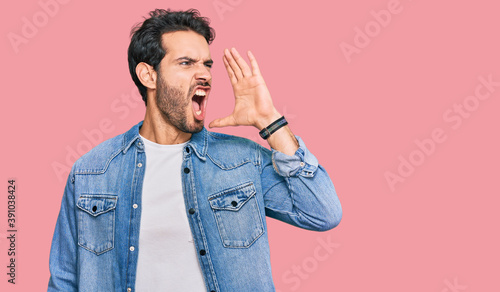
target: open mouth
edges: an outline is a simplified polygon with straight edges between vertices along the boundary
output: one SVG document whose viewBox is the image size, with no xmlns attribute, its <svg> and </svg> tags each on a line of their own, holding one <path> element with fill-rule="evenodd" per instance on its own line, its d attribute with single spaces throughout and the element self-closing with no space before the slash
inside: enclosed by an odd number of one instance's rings
<svg viewBox="0 0 500 292">
<path fill-rule="evenodd" d="M 203 120 L 205 116 L 206 103 L 209 90 L 209 87 L 197 87 L 194 94 L 192 98 L 192 105 L 195 118 L 199 120 Z"/>
</svg>

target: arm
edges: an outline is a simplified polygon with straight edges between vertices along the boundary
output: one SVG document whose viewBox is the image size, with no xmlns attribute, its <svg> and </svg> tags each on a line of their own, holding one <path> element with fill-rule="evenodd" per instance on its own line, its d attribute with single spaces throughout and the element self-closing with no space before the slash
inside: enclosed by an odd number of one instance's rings
<svg viewBox="0 0 500 292">
<path fill-rule="evenodd" d="M 264 197 L 266 205 L 266 215 L 303 228 L 315 230 L 328 230 L 338 225 L 342 216 L 341 206 L 330 178 L 326 172 L 318 163 L 317 159 L 309 152 L 300 138 L 296 138 L 289 127 L 285 126 L 274 133 L 267 140 L 272 150 L 263 149 L 261 153 L 263 164 L 261 173 Z M 224 52 L 223 61 L 233 88 L 235 99 L 235 107 L 232 114 L 224 118 L 214 120 L 210 123 L 209 127 L 220 127 L 246 125 L 253 126 L 260 130 L 272 123 L 281 116 L 274 106 L 269 92 L 260 71 L 256 60 L 252 53 L 248 51 L 248 57 L 252 67 L 251 69 L 234 48 Z"/>
<path fill-rule="evenodd" d="M 315 156 L 309 152 L 301 138 L 297 137 L 300 147 L 292 157 L 275 150 L 270 151 L 264 148 L 262 152 L 262 186 L 267 216 L 274 218 L 301 228 L 318 231 L 330 230 L 338 225 L 342 217 L 342 209 L 333 184 L 325 169 L 319 164 Z"/>
<path fill-rule="evenodd" d="M 74 182 L 72 181 L 73 173 L 71 172 L 67 182 L 62 200 L 61 207 L 57 221 L 51 247 L 49 266 L 51 275 L 50 277 L 47 291 L 63 291 L 68 292 L 73 291 L 77 291 L 77 281 L 76 277 L 77 271 L 77 236 L 75 212 L 74 189 Z"/>
</svg>

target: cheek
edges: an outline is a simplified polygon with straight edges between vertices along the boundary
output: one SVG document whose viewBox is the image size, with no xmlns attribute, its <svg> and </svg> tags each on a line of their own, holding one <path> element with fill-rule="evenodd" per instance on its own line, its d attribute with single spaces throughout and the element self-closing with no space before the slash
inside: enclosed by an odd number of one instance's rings
<svg viewBox="0 0 500 292">
<path fill-rule="evenodd" d="M 179 73 L 175 75 L 170 79 L 169 80 L 169 84 L 171 84 L 176 87 L 182 90 L 187 94 L 193 85 L 193 77 L 187 74 L 181 74 Z"/>
</svg>

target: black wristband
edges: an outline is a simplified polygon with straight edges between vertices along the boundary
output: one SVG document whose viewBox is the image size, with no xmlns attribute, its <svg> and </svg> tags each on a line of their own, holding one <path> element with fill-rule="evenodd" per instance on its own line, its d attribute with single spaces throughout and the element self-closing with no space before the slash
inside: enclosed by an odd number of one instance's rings
<svg viewBox="0 0 500 292">
<path fill-rule="evenodd" d="M 272 134 L 282 127 L 288 124 L 288 123 L 283 115 L 282 117 L 278 119 L 272 123 L 268 126 L 262 129 L 259 133 L 260 136 L 264 139 L 268 139 L 270 136 Z"/>
</svg>

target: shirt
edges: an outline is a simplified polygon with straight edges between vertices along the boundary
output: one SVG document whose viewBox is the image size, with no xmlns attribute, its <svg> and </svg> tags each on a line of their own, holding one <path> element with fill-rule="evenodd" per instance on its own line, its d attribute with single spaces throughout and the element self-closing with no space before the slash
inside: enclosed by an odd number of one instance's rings
<svg viewBox="0 0 500 292">
<path fill-rule="evenodd" d="M 157 144 L 141 136 L 140 137 L 144 144 L 146 159 L 144 180 L 142 194 L 142 205 L 139 236 L 139 244 L 136 248 L 138 255 L 137 273 L 135 286 L 135 290 L 142 292 L 177 291 L 202 292 L 206 290 L 200 266 L 198 262 L 195 248 L 186 212 L 182 187 L 182 178 L 181 167 L 183 160 L 183 151 L 187 143 L 168 145 Z"/>
<path fill-rule="evenodd" d="M 331 179 L 313 154 L 309 152 L 301 138 L 296 136 L 300 147 L 293 156 L 265 148 L 250 140 L 229 135 L 211 132 L 204 129 L 200 132 L 192 135 L 184 149 L 181 170 L 185 207 L 207 291 L 227 292 L 240 291 L 275 291 L 272 277 L 265 215 L 308 230 L 326 231 L 338 225 L 342 216 L 342 210 Z M 53 237 L 49 265 L 51 275 L 47 291 L 122 291 L 134 291 L 137 267 L 142 191 L 146 161 L 143 143 L 139 135 L 140 122 L 125 133 L 105 141 L 77 160 L 71 169 L 65 189 Z"/>
</svg>

